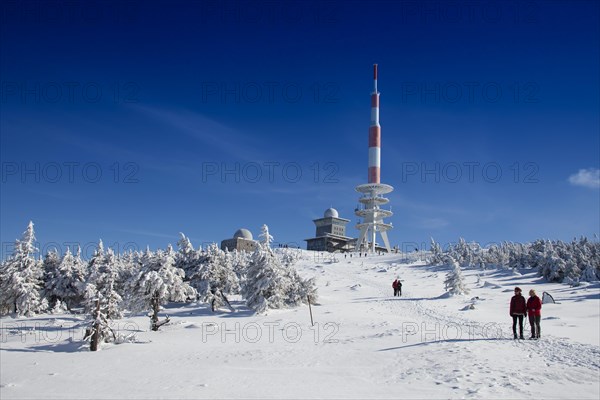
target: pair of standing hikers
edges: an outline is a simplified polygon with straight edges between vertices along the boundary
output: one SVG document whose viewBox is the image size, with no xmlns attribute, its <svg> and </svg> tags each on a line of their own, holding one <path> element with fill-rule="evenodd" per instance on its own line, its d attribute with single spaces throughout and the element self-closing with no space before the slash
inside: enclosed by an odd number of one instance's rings
<svg viewBox="0 0 600 400">
<path fill-rule="evenodd" d="M 392 286 L 394 290 L 394 296 L 401 296 L 402 294 L 402 284 L 399 278 L 397 278 L 397 279 L 393 281 Z"/>
<path fill-rule="evenodd" d="M 525 315 L 528 315 L 531 328 L 531 335 L 530 339 L 540 339 L 540 326 L 542 302 L 536 294 L 535 290 L 531 289 L 529 293 L 530 298 L 526 301 L 522 294 L 522 290 L 518 287 L 514 288 L 515 295 L 511 298 L 509 315 L 513 318 L 513 329 L 514 339 L 524 339 L 523 334 L 523 320 Z M 519 325 L 519 338 L 516 331 L 517 321 Z"/>
</svg>

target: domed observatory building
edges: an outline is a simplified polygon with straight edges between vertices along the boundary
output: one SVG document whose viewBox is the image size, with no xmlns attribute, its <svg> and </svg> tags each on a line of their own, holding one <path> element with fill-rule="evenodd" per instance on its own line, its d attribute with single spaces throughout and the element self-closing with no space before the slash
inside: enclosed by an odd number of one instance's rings
<svg viewBox="0 0 600 400">
<path fill-rule="evenodd" d="M 236 231 L 231 239 L 226 239 L 221 242 L 221 249 L 231 251 L 235 250 L 253 252 L 257 246 L 257 242 L 253 240 L 253 236 L 251 232 L 247 229 L 241 228 Z"/>
<path fill-rule="evenodd" d="M 333 208 L 330 208 L 325 211 L 323 218 L 313 220 L 316 226 L 316 233 L 314 238 L 306 239 L 307 245 L 307 250 L 335 252 L 344 252 L 353 250 L 357 239 L 346 236 L 346 225 L 350 220 L 339 217 L 338 211 Z"/>
</svg>

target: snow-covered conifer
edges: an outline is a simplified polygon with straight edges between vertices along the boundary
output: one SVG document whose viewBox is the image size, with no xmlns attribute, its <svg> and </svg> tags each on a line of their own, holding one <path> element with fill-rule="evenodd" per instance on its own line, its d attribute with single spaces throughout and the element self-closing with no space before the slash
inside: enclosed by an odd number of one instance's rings
<svg viewBox="0 0 600 400">
<path fill-rule="evenodd" d="M 147 251 L 143 257 L 143 264 L 140 271 L 128 284 L 128 291 L 129 295 L 128 302 L 133 311 L 140 311 L 151 310 L 153 326 L 158 320 L 158 314 L 160 307 L 170 301 L 184 301 L 195 296 L 195 291 L 188 284 L 184 282 L 184 272 L 182 269 L 175 267 L 174 252 L 170 249 L 166 251 L 159 250 L 154 254 Z"/>
<path fill-rule="evenodd" d="M 269 229 L 267 225 L 265 224 L 264 223 L 261 229 L 261 233 L 258 237 L 262 238 L 260 242 L 268 248 L 270 248 L 272 243 L 274 239 L 269 233 Z"/>
<path fill-rule="evenodd" d="M 233 269 L 232 258 L 225 252 L 220 249 L 213 243 L 206 249 L 206 257 L 199 270 L 197 289 L 199 298 L 203 301 L 210 302 L 215 294 L 220 293 L 225 295 L 230 294 L 238 294 L 240 289 L 238 276 Z"/>
<path fill-rule="evenodd" d="M 553 245 L 549 245 L 546 249 L 544 256 L 544 259 L 540 267 L 539 271 L 541 275 L 551 282 L 561 282 L 564 278 L 565 274 L 565 270 L 566 264 L 564 260 L 559 257 L 557 252 Z"/>
<path fill-rule="evenodd" d="M 443 263 L 444 257 L 442 249 L 440 245 L 431 237 L 431 246 L 430 244 L 431 258 L 430 263 L 435 266 L 444 264 Z"/>
<path fill-rule="evenodd" d="M 182 269 L 185 273 L 185 280 L 190 283 L 191 286 L 197 289 L 200 281 L 200 271 L 202 263 L 206 260 L 206 253 L 195 249 L 188 238 L 182 233 L 180 233 L 180 239 L 177 243 L 178 249 L 175 256 L 175 267 Z"/>
<path fill-rule="evenodd" d="M 32 221 L 29 224 L 21 239 L 16 241 L 13 255 L 7 260 L 1 264 L 0 277 L 0 312 L 5 313 L 13 311 L 22 316 L 29 316 L 47 309 L 47 302 L 42 296 L 41 292 L 43 288 L 43 271 L 42 262 L 36 259 L 34 254 L 38 251 L 35 245 L 35 235 Z"/>
<path fill-rule="evenodd" d="M 311 294 L 313 299 L 317 298 L 313 280 L 304 280 L 290 267 L 283 266 L 273 252 L 265 245 L 259 244 L 252 256 L 247 269 L 246 278 L 242 290 L 242 294 L 248 306 L 258 312 L 264 312 L 269 308 L 279 308 L 296 306 L 307 301 L 306 294 Z"/>
<path fill-rule="evenodd" d="M 450 295 L 456 295 L 467 294 L 470 292 L 466 287 L 459 263 L 455 260 L 451 258 L 450 261 L 450 265 L 451 269 L 446 276 L 444 283 L 446 289 Z"/>
<path fill-rule="evenodd" d="M 45 255 L 42 266 L 44 273 L 43 281 L 44 281 L 45 290 L 43 292 L 44 297 L 48 300 L 50 307 L 53 307 L 56 300 L 50 292 L 49 294 L 47 287 L 49 282 L 53 280 L 58 274 L 58 270 L 61 260 L 61 258 L 58 253 L 56 249 L 52 249 Z"/>
<path fill-rule="evenodd" d="M 47 296 L 50 301 L 51 307 L 55 307 L 60 303 L 64 303 L 68 310 L 80 303 L 83 299 L 85 291 L 85 269 L 80 257 L 80 249 L 74 257 L 69 248 L 67 251 L 60 262 L 56 271 L 52 274 L 50 279 L 46 283 L 46 290 Z"/>
<path fill-rule="evenodd" d="M 122 317 L 122 296 L 117 290 L 117 285 L 119 281 L 119 271 L 118 260 L 114 253 L 110 248 L 105 252 L 101 239 L 92 258 L 89 263 L 89 275 L 86 284 L 85 296 L 86 306 L 86 310 L 91 313 L 95 309 L 96 299 L 99 299 L 102 314 L 109 319 L 118 319 Z"/>
</svg>

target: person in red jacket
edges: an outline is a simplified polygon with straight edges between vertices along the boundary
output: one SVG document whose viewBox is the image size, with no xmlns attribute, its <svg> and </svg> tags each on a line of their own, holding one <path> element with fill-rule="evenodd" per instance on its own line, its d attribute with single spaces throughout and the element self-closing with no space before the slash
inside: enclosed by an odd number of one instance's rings
<svg viewBox="0 0 600 400">
<path fill-rule="evenodd" d="M 542 302 L 536 294 L 535 290 L 531 289 L 529 292 L 530 296 L 526 303 L 527 307 L 527 311 L 531 328 L 531 339 L 539 339 L 541 331 L 540 328 Z"/>
<path fill-rule="evenodd" d="M 522 293 L 521 288 L 517 287 L 514 289 L 515 295 L 511 298 L 509 315 L 513 318 L 513 329 L 514 339 L 517 339 L 517 335 L 516 326 L 518 320 L 519 326 L 520 339 L 524 339 L 523 334 L 523 320 L 527 310 L 525 298 L 520 294 Z"/>
<path fill-rule="evenodd" d="M 392 286 L 394 290 L 394 296 L 398 296 L 398 288 L 399 280 L 397 279 L 393 281 Z"/>
</svg>

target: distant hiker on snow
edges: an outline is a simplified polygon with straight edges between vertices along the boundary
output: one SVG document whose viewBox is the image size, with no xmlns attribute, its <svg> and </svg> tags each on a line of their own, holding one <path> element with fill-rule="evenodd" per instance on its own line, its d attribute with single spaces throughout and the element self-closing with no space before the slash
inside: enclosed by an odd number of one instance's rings
<svg viewBox="0 0 600 400">
<path fill-rule="evenodd" d="M 529 292 L 530 297 L 527 301 L 527 311 L 531 328 L 531 339 L 539 339 L 541 331 L 540 328 L 541 313 L 542 303 L 540 299 L 536 294 L 535 290 L 531 289 Z"/>
<path fill-rule="evenodd" d="M 392 283 L 392 286 L 394 290 L 394 296 L 401 296 L 401 292 L 402 284 L 398 278 Z"/>
<path fill-rule="evenodd" d="M 517 321 L 519 322 L 519 327 L 520 339 L 524 339 L 523 334 L 523 320 L 525 315 L 527 311 L 527 307 L 525 299 L 522 295 L 522 291 L 519 287 L 515 287 L 514 291 L 515 295 L 511 299 L 510 305 L 510 309 L 509 313 L 513 320 L 513 324 L 512 329 L 513 329 L 514 339 L 517 339 L 517 333 L 516 329 Z"/>
</svg>

